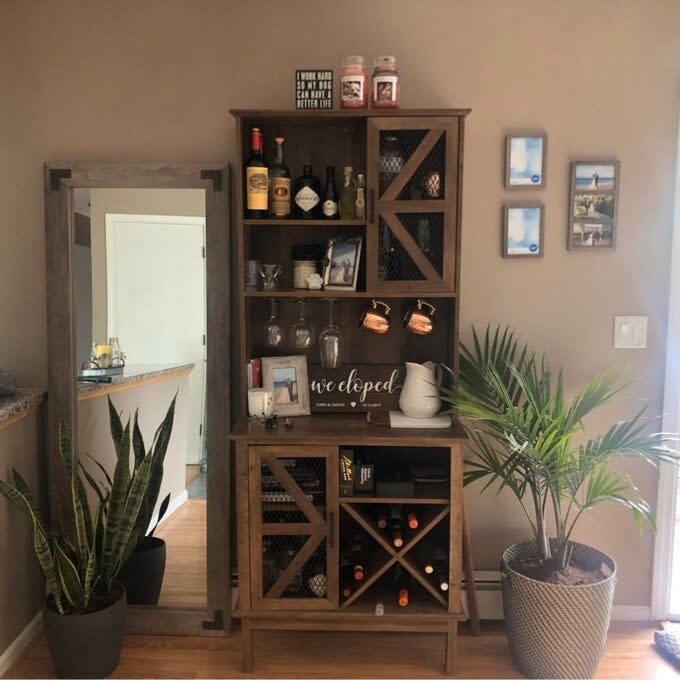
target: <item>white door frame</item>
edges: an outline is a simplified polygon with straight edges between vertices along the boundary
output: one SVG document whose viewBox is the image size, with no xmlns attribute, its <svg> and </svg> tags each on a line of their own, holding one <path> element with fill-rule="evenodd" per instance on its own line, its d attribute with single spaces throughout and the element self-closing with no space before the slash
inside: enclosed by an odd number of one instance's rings
<svg viewBox="0 0 680 680">
<path fill-rule="evenodd" d="M 674 214 L 670 278 L 663 415 L 663 431 L 670 433 L 680 432 L 680 124 L 679 126 L 676 151 L 675 207 Z M 665 462 L 660 468 L 657 496 L 657 533 L 655 541 L 651 609 L 651 620 L 661 620 L 669 617 L 671 590 L 672 563 L 674 540 L 680 540 L 680 536 L 675 537 L 676 504 L 678 491 L 678 468 Z"/>
</svg>

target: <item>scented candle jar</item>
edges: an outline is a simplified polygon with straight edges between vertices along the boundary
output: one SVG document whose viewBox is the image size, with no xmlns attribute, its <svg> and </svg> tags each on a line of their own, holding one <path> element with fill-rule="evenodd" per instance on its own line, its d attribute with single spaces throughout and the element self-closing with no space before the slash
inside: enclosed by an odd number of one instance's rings
<svg viewBox="0 0 680 680">
<path fill-rule="evenodd" d="M 360 56 L 349 56 L 344 59 L 340 80 L 340 104 L 341 108 L 365 109 L 368 108 L 368 80 L 364 65 L 364 59 Z"/>
<path fill-rule="evenodd" d="M 376 59 L 372 79 L 372 108 L 400 108 L 399 76 L 395 56 L 381 56 Z"/>
</svg>

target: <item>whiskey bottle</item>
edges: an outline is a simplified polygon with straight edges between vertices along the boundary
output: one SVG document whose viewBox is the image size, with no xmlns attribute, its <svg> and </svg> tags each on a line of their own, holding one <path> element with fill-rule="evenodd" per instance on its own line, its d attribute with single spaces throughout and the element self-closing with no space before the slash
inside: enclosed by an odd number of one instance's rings
<svg viewBox="0 0 680 680">
<path fill-rule="evenodd" d="M 250 138 L 250 155 L 246 163 L 245 171 L 246 177 L 246 216 L 251 219 L 267 218 L 268 208 L 268 170 L 263 157 L 263 136 L 259 128 L 252 128 Z"/>
<path fill-rule="evenodd" d="M 327 166 L 326 171 L 326 185 L 323 198 L 322 208 L 323 218 L 328 219 L 339 219 L 338 206 L 338 196 L 335 181 L 335 168 L 332 166 Z"/>
<path fill-rule="evenodd" d="M 312 165 L 303 165 L 303 175 L 295 181 L 294 192 L 294 214 L 297 219 L 318 219 L 320 210 L 320 185 L 319 180 L 312 175 Z"/>
<path fill-rule="evenodd" d="M 344 180 L 343 187 L 340 198 L 340 218 L 344 220 L 349 220 L 356 219 L 356 184 L 353 178 L 353 171 L 351 166 L 344 167 Z"/>
<path fill-rule="evenodd" d="M 285 139 L 282 137 L 275 137 L 276 146 L 274 162 L 269 170 L 269 207 L 270 215 L 275 218 L 281 219 L 290 217 L 291 211 L 291 181 L 290 172 L 284 160 L 284 148 Z"/>
</svg>

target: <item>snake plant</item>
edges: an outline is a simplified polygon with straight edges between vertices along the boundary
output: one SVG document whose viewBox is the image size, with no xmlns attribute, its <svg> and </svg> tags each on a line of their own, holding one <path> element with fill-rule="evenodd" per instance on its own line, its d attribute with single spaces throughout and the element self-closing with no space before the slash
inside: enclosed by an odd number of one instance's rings
<svg viewBox="0 0 680 680">
<path fill-rule="evenodd" d="M 449 404 L 453 414 L 460 417 L 470 437 L 470 447 L 475 456 L 467 462 L 464 482 L 485 481 L 484 490 L 494 485 L 500 490 L 509 489 L 517 499 L 531 527 L 540 554 L 541 570 L 546 578 L 568 566 L 572 550 L 570 540 L 574 528 L 583 514 L 602 504 L 616 504 L 630 509 L 639 529 L 645 523 L 655 526 L 654 514 L 648 503 L 642 498 L 630 477 L 611 468 L 609 464 L 618 458 L 640 459 L 656 467 L 662 462 L 679 463 L 678 455 L 666 444 L 674 439 L 664 434 L 646 434 L 645 406 L 631 417 L 613 425 L 603 434 L 587 439 L 584 435 L 584 419 L 596 408 L 611 401 L 623 388 L 618 371 L 610 370 L 598 374 L 569 402 L 565 393 L 562 372 L 554 374 L 545 359 L 519 343 L 513 331 L 497 327 L 493 333 L 488 327 L 482 338 L 473 327 L 472 346 L 461 344 L 460 367 L 452 388 L 440 388 L 442 400 Z"/>
<path fill-rule="evenodd" d="M 74 461 L 70 431 L 66 424 L 60 423 L 58 448 L 60 459 L 66 469 L 70 481 L 68 495 L 71 507 L 67 526 L 51 525 L 44 518 L 36 501 L 23 477 L 13 468 L 11 481 L 0 480 L 0 493 L 29 517 L 33 525 L 35 554 L 46 578 L 47 605 L 62 614 L 76 614 L 94 611 L 107 604 L 120 570 L 139 540 L 141 517 L 150 503 L 149 494 L 155 487 L 158 496 L 158 460 L 164 457 L 172 427 L 175 402 L 174 398 L 167 414 L 156 434 L 151 452 L 137 460 L 131 472 L 129 462 L 130 440 L 130 422 L 124 429 L 109 399 L 111 430 L 117 456 L 113 479 L 100 463 L 92 459 L 106 479 L 106 484 L 99 484 L 81 462 Z M 92 488 L 95 503 L 91 504 L 86 491 L 86 483 Z"/>
</svg>

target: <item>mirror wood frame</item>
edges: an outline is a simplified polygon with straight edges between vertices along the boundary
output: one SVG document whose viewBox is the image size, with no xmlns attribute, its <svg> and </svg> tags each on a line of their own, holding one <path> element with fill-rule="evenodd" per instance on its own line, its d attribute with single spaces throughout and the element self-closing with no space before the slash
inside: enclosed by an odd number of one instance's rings
<svg viewBox="0 0 680 680">
<path fill-rule="evenodd" d="M 207 426 L 207 600 L 205 609 L 134 606 L 128 609 L 128 632 L 163 634 L 229 634 L 231 630 L 230 518 L 229 513 L 230 466 L 230 352 L 223 349 L 230 347 L 230 252 L 228 223 L 230 167 L 212 163 L 149 163 L 129 164 L 73 162 L 49 162 L 44 165 L 46 267 L 47 275 L 48 395 L 48 477 L 50 485 L 50 514 L 53 519 L 68 504 L 59 504 L 56 500 L 69 490 L 69 485 L 58 457 L 57 440 L 59 421 L 64 420 L 77 433 L 75 333 L 72 270 L 74 223 L 72 216 L 72 190 L 76 188 L 204 188 L 206 199 L 206 265 L 207 363 L 206 368 Z"/>
</svg>

